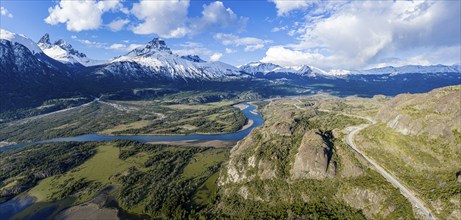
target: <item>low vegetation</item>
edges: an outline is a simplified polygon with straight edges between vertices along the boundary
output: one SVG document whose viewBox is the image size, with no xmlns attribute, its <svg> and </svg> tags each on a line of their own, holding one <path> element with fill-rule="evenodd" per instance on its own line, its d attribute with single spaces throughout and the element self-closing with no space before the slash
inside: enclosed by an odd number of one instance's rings
<svg viewBox="0 0 461 220">
<path fill-rule="evenodd" d="M 0 174 L 0 203 L 5 201 L 36 185 L 41 180 L 53 176 L 62 174 L 82 164 L 96 153 L 95 144 L 90 143 L 86 144 L 74 143 L 51 143 L 32 146 L 0 153 L 0 167 L 2 171 Z"/>
<path fill-rule="evenodd" d="M 13 181 L 19 181 L 18 176 L 24 176 L 31 175 L 41 169 L 54 171 L 26 183 L 18 182 L 14 186 L 31 188 L 26 194 L 36 198 L 37 202 L 20 213 L 15 218 L 21 218 L 34 215 L 40 209 L 58 206 L 53 212 L 52 217 L 67 206 L 84 202 L 94 197 L 102 190 L 109 186 L 115 186 L 116 190 L 112 194 L 122 209 L 133 214 L 146 214 L 152 217 L 165 219 L 204 215 L 201 211 L 210 207 L 214 202 L 216 198 L 212 196 L 204 199 L 203 195 L 216 195 L 216 177 L 221 164 L 227 159 L 229 149 L 217 149 L 209 147 L 175 147 L 167 145 L 159 145 L 143 144 L 131 141 L 117 141 L 104 143 L 88 143 L 48 144 L 32 146 L 25 148 L 0 154 L 2 158 L 2 169 L 14 165 L 21 166 L 21 174 L 6 173 L 2 183 L 2 187 Z M 34 161 L 30 164 L 13 160 L 13 157 L 21 158 L 26 155 L 34 160 L 47 161 L 37 165 Z M 52 165 L 44 165 L 52 161 L 49 157 L 56 158 L 65 149 L 72 150 L 58 158 Z M 67 155 L 83 155 L 68 159 Z M 43 152 L 47 152 L 47 157 L 43 156 Z M 71 164 L 62 163 L 62 159 Z M 21 193 L 17 192 L 7 198 Z"/>
</svg>

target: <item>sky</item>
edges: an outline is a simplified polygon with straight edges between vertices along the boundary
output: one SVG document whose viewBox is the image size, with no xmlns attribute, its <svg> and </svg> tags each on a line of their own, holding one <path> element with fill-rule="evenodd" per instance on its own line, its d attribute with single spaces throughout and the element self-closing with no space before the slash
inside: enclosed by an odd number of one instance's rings
<svg viewBox="0 0 461 220">
<path fill-rule="evenodd" d="M 0 27 L 12 32 L 25 35 L 35 41 L 39 40 L 45 33 L 49 33 L 52 41 L 63 39 L 92 59 L 107 60 L 124 54 L 156 37 L 164 39 L 173 52 L 182 55 L 195 54 L 206 60 L 225 62 L 236 66 L 255 61 L 269 62 L 281 65 L 310 65 L 328 70 L 361 69 L 388 66 L 444 64 L 448 65 L 461 63 L 461 0 L 413 1 L 340 1 L 270 0 L 246 1 L 242 0 L 224 1 L 157 0 L 112 0 L 108 1 L 90 0 L 64 0 L 42 1 L 0 0 Z"/>
</svg>

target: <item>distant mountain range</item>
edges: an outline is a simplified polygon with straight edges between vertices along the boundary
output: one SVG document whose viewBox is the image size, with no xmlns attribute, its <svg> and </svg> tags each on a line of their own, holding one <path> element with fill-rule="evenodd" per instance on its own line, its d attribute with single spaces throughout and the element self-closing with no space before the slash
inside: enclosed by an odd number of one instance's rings
<svg viewBox="0 0 461 220">
<path fill-rule="evenodd" d="M 316 67 L 304 65 L 298 66 L 282 66 L 271 63 L 251 62 L 250 63 L 240 66 L 239 69 L 244 72 L 254 75 L 260 74 L 264 75 L 279 74 L 283 73 L 288 74 L 292 74 L 308 76 L 324 76 L 337 77 L 349 75 L 365 75 L 396 74 L 425 73 L 461 73 L 461 65 L 457 64 L 449 66 L 443 65 L 431 65 L 427 66 L 415 65 L 409 65 L 398 67 L 391 66 L 379 68 L 375 68 L 363 70 L 333 70 L 327 71 Z"/>
<path fill-rule="evenodd" d="M 90 71 L 99 76 L 110 76 L 134 78 L 144 78 L 148 77 L 159 78 L 180 79 L 186 80 L 191 79 L 209 79 L 231 77 L 261 76 L 276 75 L 284 76 L 289 75 L 312 77 L 320 76 L 329 77 L 335 77 L 348 75 L 389 74 L 424 73 L 461 73 L 461 68 L 459 64 L 451 66 L 441 65 L 424 66 L 416 65 L 397 67 L 387 67 L 362 70 L 340 70 L 326 71 L 309 65 L 291 66 L 283 66 L 271 63 L 253 62 L 237 67 L 221 62 L 207 62 L 196 55 L 180 56 L 173 53 L 163 40 L 155 38 L 146 44 L 133 50 L 122 56 L 116 57 L 108 61 L 90 59 L 83 53 L 76 50 L 68 43 L 61 39 L 51 43 L 49 34 L 45 34 L 37 43 L 22 35 L 16 34 L 2 29 L 0 38 L 4 49 L 7 41 L 24 46 L 38 59 L 34 62 L 44 63 L 51 68 L 57 64 L 54 60 L 73 68 L 84 67 L 93 67 Z M 32 62 L 28 59 L 18 59 L 16 69 L 19 71 Z M 14 53 L 24 53 L 24 51 L 12 51 L 7 54 L 6 48 L 0 55 L 3 58 L 7 56 L 24 57 Z M 8 65 L 3 61 L 2 66 L 3 70 Z M 16 58 L 10 57 L 10 61 Z"/>
<path fill-rule="evenodd" d="M 293 66 L 283 66 L 271 63 L 253 62 L 237 67 L 218 61 L 206 61 L 195 55 L 180 56 L 172 52 L 163 40 L 156 38 L 124 55 L 105 61 L 91 59 L 85 54 L 75 49 L 68 43 L 61 39 L 52 43 L 48 34 L 44 35 L 39 41 L 35 42 L 24 36 L 1 29 L 0 40 L 0 113 L 5 109 L 14 109 L 37 104 L 46 99 L 76 95 L 94 96 L 103 93 L 126 91 L 135 88 L 163 86 L 174 84 L 174 88 L 184 84 L 189 85 L 193 84 L 203 89 L 213 81 L 219 82 L 240 80 L 246 84 L 236 83 L 232 84 L 242 89 L 252 90 L 252 83 L 268 80 L 268 82 L 287 81 L 304 87 L 313 84 L 328 86 L 320 90 L 332 88 L 351 94 L 369 94 L 395 87 L 391 92 L 382 91 L 386 94 L 395 94 L 405 88 L 420 88 L 413 91 L 425 91 L 441 86 L 460 84 L 461 65 L 447 66 L 443 65 L 423 66 L 414 65 L 399 67 L 388 67 L 364 70 L 338 70 L 326 71 L 309 65 Z M 407 82 L 414 82 L 422 85 L 409 86 Z M 223 88 L 218 85 L 213 84 L 213 89 Z M 374 86 L 363 86 L 366 83 Z M 366 92 L 372 88 L 374 92 Z M 360 92 L 355 91 L 359 87 Z M 265 88 L 264 93 L 269 92 Z"/>
</svg>

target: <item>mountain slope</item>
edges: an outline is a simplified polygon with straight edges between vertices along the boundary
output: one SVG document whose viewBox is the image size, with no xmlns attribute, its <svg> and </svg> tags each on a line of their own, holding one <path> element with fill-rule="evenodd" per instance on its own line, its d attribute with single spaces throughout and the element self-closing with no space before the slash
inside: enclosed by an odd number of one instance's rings
<svg viewBox="0 0 461 220">
<path fill-rule="evenodd" d="M 47 56 L 41 50 L 33 41 L 21 35 L 15 34 L 2 29 L 0 37 L 0 112 L 12 109 L 20 108 L 32 105 L 40 105 L 42 100 L 53 97 L 65 95 L 65 90 L 72 90 L 73 86 L 69 86 L 71 81 L 69 69 L 61 63 Z"/>
<path fill-rule="evenodd" d="M 164 41 L 157 38 L 155 38 L 145 45 L 135 49 L 123 56 L 114 59 L 102 68 L 98 69 L 95 73 L 99 75 L 108 75 L 120 77 L 139 78 L 150 78 L 171 79 L 191 80 L 199 79 L 197 80 L 220 78 L 226 77 L 241 76 L 239 70 L 231 65 L 220 62 L 205 62 L 197 56 L 185 56 L 181 57 L 173 53 L 167 46 Z"/>
<path fill-rule="evenodd" d="M 403 182 L 425 202 L 428 208 L 432 210 L 434 215 L 440 219 L 458 219 L 461 214 L 461 205 L 459 199 L 461 195 L 461 85 L 436 89 L 428 93 L 420 94 L 402 94 L 387 102 L 379 111 L 376 116 L 378 123 L 360 132 L 357 138 L 359 148 L 375 161 Z"/>
<path fill-rule="evenodd" d="M 65 41 L 61 39 L 52 44 L 51 45 L 49 34 L 45 34 L 39 41 L 37 45 L 40 47 L 42 51 L 50 57 L 61 62 L 65 64 L 77 65 L 79 64 L 85 66 L 90 66 L 99 65 L 105 63 L 106 61 L 95 60 L 88 58 L 85 54 L 80 52 L 76 50 L 69 44 Z"/>
</svg>

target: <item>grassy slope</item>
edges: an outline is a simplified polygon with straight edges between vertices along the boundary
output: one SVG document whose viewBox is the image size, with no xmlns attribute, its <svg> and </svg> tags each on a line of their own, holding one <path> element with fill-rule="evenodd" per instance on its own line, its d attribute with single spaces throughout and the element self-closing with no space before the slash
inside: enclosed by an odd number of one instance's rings
<svg viewBox="0 0 461 220">
<path fill-rule="evenodd" d="M 378 124 L 367 129 L 361 132 L 361 136 L 362 140 L 359 144 L 364 152 L 405 183 L 411 189 L 422 198 L 437 215 L 442 218 L 447 218 L 453 213 L 461 213 L 461 206 L 460 202 L 461 194 L 461 190 L 460 183 L 456 181 L 456 173 L 460 171 L 461 167 L 461 153 L 450 150 L 441 140 L 430 140 L 426 137 L 409 137 L 395 132 L 383 124 Z"/>
<path fill-rule="evenodd" d="M 412 95 L 408 94 L 400 95 L 386 103 L 380 110 L 377 116 L 379 123 L 362 131 L 357 138 L 359 142 L 358 146 L 371 157 L 404 183 L 418 195 L 440 219 L 449 219 L 461 215 L 461 184 L 456 180 L 457 173 L 461 171 L 461 139 L 459 133 L 461 129 L 459 105 L 461 101 L 461 86 L 452 86 L 434 90 L 429 93 Z M 395 128 L 390 128 L 389 124 L 394 124 Z M 400 120 L 395 124 L 395 118 Z M 405 135 L 400 132 L 409 132 Z"/>
</svg>

